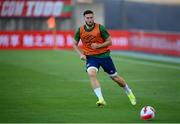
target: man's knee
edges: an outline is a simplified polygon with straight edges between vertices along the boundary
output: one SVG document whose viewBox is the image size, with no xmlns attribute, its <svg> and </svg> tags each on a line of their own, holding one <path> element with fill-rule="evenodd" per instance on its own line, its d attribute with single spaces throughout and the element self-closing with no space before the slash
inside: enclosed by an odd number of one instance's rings
<svg viewBox="0 0 180 124">
<path fill-rule="evenodd" d="M 88 73 L 89 77 L 94 78 L 96 78 L 96 72 L 92 72 Z"/>
<path fill-rule="evenodd" d="M 123 78 L 118 75 L 116 75 L 110 78 L 115 81 L 125 82 Z"/>
<path fill-rule="evenodd" d="M 111 79 L 117 81 L 119 79 L 118 76 L 119 75 L 114 75 L 116 76 L 111 76 Z"/>
<path fill-rule="evenodd" d="M 97 68 L 93 68 L 95 67 L 91 68 L 88 68 L 87 71 L 90 78 L 96 78 L 97 72 L 98 71 Z"/>
</svg>

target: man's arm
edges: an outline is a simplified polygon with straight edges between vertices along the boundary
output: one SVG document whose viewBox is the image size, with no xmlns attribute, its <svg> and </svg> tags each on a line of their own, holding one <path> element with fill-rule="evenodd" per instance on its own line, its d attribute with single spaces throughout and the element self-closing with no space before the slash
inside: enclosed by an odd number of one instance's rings
<svg viewBox="0 0 180 124">
<path fill-rule="evenodd" d="M 106 40 L 105 38 L 105 42 L 101 44 L 93 43 L 92 42 L 91 46 L 93 49 L 97 49 L 105 47 L 112 45 L 112 41 L 110 35 Z"/>
<path fill-rule="evenodd" d="M 80 29 L 79 27 L 75 33 L 73 42 L 73 46 L 74 50 L 78 53 L 81 59 L 82 60 L 86 60 L 86 57 L 81 51 L 78 47 L 78 45 L 80 38 Z"/>
<path fill-rule="evenodd" d="M 86 60 L 86 57 L 81 51 L 78 47 L 78 42 L 74 40 L 73 39 L 74 43 L 73 41 L 73 47 L 75 51 L 79 54 L 81 60 Z"/>
<path fill-rule="evenodd" d="M 100 25 L 99 29 L 100 28 L 101 35 L 104 40 L 105 38 L 105 42 L 101 44 L 98 44 L 94 43 L 90 46 L 94 49 L 96 49 L 106 47 L 112 45 L 112 41 L 110 35 L 107 30 L 103 25 Z"/>
</svg>

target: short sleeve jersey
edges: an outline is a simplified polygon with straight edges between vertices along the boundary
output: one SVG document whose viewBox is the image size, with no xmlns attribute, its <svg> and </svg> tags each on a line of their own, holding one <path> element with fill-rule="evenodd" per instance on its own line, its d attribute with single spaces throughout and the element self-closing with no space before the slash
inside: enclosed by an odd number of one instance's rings
<svg viewBox="0 0 180 124">
<path fill-rule="evenodd" d="M 101 35 L 104 39 L 107 39 L 110 35 L 107 30 L 103 25 L 100 25 L 100 28 L 99 26 Z M 80 26 L 76 31 L 74 37 L 75 41 L 79 42 L 80 38 Z M 84 25 L 85 30 L 87 31 L 91 31 L 92 30 L 88 30 L 86 26 Z"/>
<path fill-rule="evenodd" d="M 105 38 L 106 39 L 110 36 L 107 30 L 104 26 L 95 23 L 93 28 L 91 30 L 87 29 L 86 25 L 81 26 L 76 32 L 74 36 L 75 41 L 77 42 L 81 41 L 79 40 L 81 39 L 83 46 L 83 50 L 85 55 L 96 55 L 105 53 L 111 50 L 108 49 L 108 47 L 105 47 L 97 49 L 96 50 L 91 48 L 91 44 L 94 43 L 101 43 L 105 42 Z"/>
</svg>

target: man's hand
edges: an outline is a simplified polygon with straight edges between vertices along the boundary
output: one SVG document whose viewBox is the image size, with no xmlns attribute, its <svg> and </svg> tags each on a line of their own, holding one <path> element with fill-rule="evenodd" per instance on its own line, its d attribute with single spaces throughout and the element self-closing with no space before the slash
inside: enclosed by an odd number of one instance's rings
<svg viewBox="0 0 180 124">
<path fill-rule="evenodd" d="M 94 43 L 92 43 L 91 46 L 92 49 L 96 49 L 100 48 L 100 44 Z"/>
<path fill-rule="evenodd" d="M 80 57 L 81 60 L 86 60 L 86 56 L 83 54 L 81 54 Z"/>
<path fill-rule="evenodd" d="M 86 57 L 81 51 L 78 47 L 78 43 L 80 43 L 74 40 L 73 45 L 73 47 L 75 50 L 79 55 L 81 60 L 86 60 Z"/>
<path fill-rule="evenodd" d="M 92 43 L 91 46 L 92 49 L 97 49 L 107 47 L 113 44 L 112 43 L 111 37 L 109 37 L 104 41 L 106 42 L 100 43 Z"/>
</svg>

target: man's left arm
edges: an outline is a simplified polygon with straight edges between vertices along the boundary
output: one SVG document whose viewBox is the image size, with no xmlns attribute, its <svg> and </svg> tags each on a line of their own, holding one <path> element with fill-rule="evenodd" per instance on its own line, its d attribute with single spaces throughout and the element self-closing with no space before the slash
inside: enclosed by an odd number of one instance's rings
<svg viewBox="0 0 180 124">
<path fill-rule="evenodd" d="M 93 43 L 92 42 L 91 46 L 93 49 L 97 49 L 105 47 L 112 45 L 112 41 L 110 35 L 106 40 L 105 38 L 105 42 L 101 44 Z"/>
<path fill-rule="evenodd" d="M 104 26 L 100 25 L 100 30 L 102 38 L 106 39 L 105 40 L 105 42 L 101 44 L 94 43 L 92 44 L 91 45 L 92 48 L 95 49 L 106 47 L 112 45 L 112 41 L 110 35 L 107 30 Z"/>
</svg>

